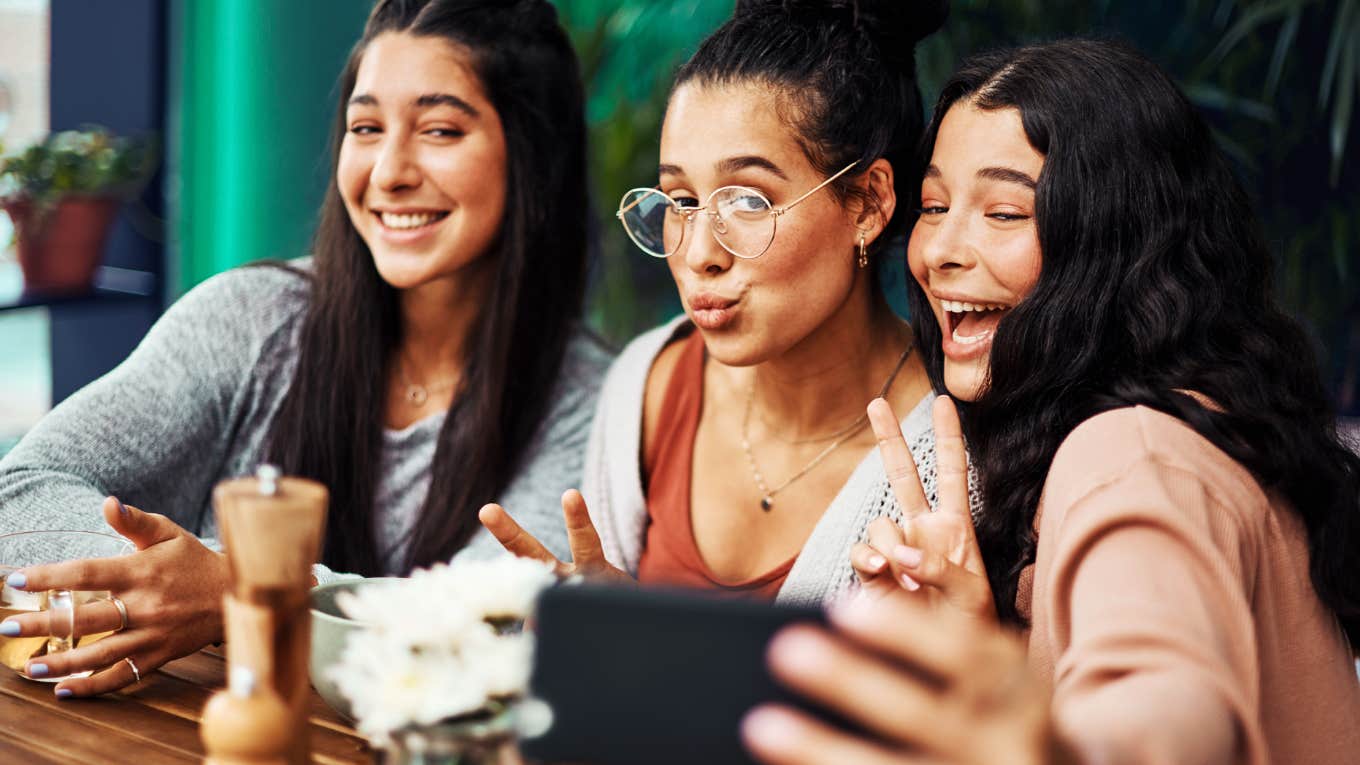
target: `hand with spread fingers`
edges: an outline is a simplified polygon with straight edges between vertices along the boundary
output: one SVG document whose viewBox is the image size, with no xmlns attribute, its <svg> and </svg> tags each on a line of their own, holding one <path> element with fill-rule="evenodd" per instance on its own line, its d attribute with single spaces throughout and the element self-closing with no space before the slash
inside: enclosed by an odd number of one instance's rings
<svg viewBox="0 0 1360 765">
<path fill-rule="evenodd" d="M 94 672 L 90 676 L 64 679 L 54 686 L 58 698 L 95 696 L 141 681 L 159 666 L 222 639 L 221 601 L 229 580 L 225 557 L 204 546 L 197 538 L 162 515 L 146 513 L 109 496 L 101 509 L 109 526 L 136 546 L 136 552 L 118 557 L 78 560 L 26 567 L 8 576 L 8 586 L 30 592 L 53 590 L 109 591 L 113 598 L 80 604 L 74 611 L 76 634 L 114 633 L 98 641 L 68 650 L 31 659 L 24 669 L 29 676 L 39 678 Z M 49 635 L 48 613 L 40 611 L 11 617 L 0 623 L 0 633 L 9 636 Z"/>
<path fill-rule="evenodd" d="M 878 441 L 886 476 L 905 517 L 901 527 L 886 518 L 878 518 L 868 526 L 868 540 L 851 548 L 851 562 L 868 596 L 877 597 L 904 588 L 932 604 L 947 603 L 961 612 L 990 621 L 995 619 L 995 608 L 982 556 L 976 540 L 969 501 L 967 456 L 957 412 L 950 397 L 941 396 L 933 403 L 933 418 L 936 446 L 938 510 L 931 511 L 914 460 L 890 405 L 881 397 L 868 404 L 869 419 Z"/>
<path fill-rule="evenodd" d="M 934 609 L 901 588 L 878 599 L 856 598 L 831 611 L 830 629 L 799 624 L 780 631 L 768 646 L 767 661 L 776 680 L 796 694 L 858 726 L 864 733 L 852 733 L 782 703 L 756 706 L 742 721 L 742 739 L 756 759 L 768 765 L 891 765 L 955 763 L 969 765 L 1033 765 L 1071 762 L 1070 756 L 1054 732 L 1047 689 L 1030 673 L 1021 639 L 1002 628 L 947 609 Z"/>
<path fill-rule="evenodd" d="M 573 560 L 569 563 L 558 560 L 545 546 L 516 523 L 504 508 L 494 503 L 483 506 L 479 512 L 479 520 L 507 550 L 517 556 L 553 564 L 558 575 L 563 578 L 577 574 L 596 580 L 635 583 L 635 579 L 606 560 L 599 536 L 592 522 L 584 499 L 580 492 L 573 489 L 564 493 L 561 500 L 569 544 Z"/>
</svg>

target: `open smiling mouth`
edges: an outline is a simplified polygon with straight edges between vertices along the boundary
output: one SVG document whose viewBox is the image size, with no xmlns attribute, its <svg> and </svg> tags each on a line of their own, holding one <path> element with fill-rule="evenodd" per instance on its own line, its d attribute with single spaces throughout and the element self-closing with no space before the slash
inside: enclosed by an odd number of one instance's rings
<svg viewBox="0 0 1360 765">
<path fill-rule="evenodd" d="M 374 214 L 385 228 L 398 231 L 407 231 L 421 229 L 435 224 L 450 215 L 448 211 L 436 211 L 438 212 L 404 213 L 374 212 Z"/>
<path fill-rule="evenodd" d="M 991 337 L 1001 319 L 1012 307 L 1004 304 L 981 303 L 947 300 L 941 300 L 941 305 L 946 313 L 946 325 L 943 329 L 946 335 L 959 345 L 972 345 L 983 342 Z"/>
</svg>

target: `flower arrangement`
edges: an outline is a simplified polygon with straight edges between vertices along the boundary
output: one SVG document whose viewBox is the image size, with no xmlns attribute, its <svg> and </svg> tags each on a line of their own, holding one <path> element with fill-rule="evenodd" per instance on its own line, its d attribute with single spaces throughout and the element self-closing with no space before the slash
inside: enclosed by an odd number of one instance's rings
<svg viewBox="0 0 1360 765">
<path fill-rule="evenodd" d="M 399 731 L 453 721 L 495 717 L 526 695 L 533 650 L 532 635 L 521 628 L 539 592 L 556 580 L 551 568 L 535 561 L 506 556 L 491 561 L 462 561 L 413 572 L 412 577 L 342 595 L 338 601 L 342 610 L 351 618 L 370 626 L 351 635 L 338 664 L 329 670 L 341 693 L 350 699 L 359 731 L 380 747 Z"/>
</svg>

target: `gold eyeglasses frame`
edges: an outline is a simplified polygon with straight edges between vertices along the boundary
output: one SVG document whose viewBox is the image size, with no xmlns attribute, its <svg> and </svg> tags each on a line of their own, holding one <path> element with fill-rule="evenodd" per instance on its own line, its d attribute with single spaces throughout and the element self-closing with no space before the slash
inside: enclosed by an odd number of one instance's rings
<svg viewBox="0 0 1360 765">
<path fill-rule="evenodd" d="M 704 205 L 696 207 L 680 207 L 678 201 L 661 192 L 659 187 L 637 187 L 624 192 L 616 215 L 631 241 L 646 254 L 658 258 L 666 258 L 680 251 L 685 241 L 685 230 L 691 227 L 700 212 L 714 218 L 709 232 L 723 249 L 735 257 L 748 260 L 762 256 L 772 245 L 777 232 L 777 220 L 784 214 L 855 167 L 860 161 L 855 160 L 788 204 L 781 207 L 775 207 L 766 196 L 754 188 L 738 185 L 727 185 L 712 191 L 705 200 Z M 769 240 L 761 251 L 753 256 L 737 252 L 720 238 L 719 225 L 725 226 L 726 221 L 716 209 L 712 209 L 714 196 L 729 190 L 748 192 L 760 198 L 769 208 L 769 214 L 772 220 L 772 228 Z M 628 225 L 623 215 L 654 193 L 665 199 L 675 212 L 684 218 L 680 238 L 672 252 L 659 254 L 643 245 Z"/>
</svg>

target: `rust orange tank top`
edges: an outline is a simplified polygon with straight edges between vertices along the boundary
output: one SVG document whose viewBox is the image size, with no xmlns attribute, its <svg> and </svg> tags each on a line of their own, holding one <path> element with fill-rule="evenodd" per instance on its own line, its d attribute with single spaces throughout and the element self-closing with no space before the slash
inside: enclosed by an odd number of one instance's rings
<svg viewBox="0 0 1360 765">
<path fill-rule="evenodd" d="M 666 387 L 655 439 L 647 455 L 646 464 L 650 466 L 646 499 L 650 522 L 638 571 L 638 580 L 643 583 L 659 584 L 717 591 L 768 600 L 774 599 L 793 565 L 795 558 L 760 576 L 742 582 L 725 582 L 715 575 L 703 560 L 694 537 L 691 519 L 691 482 L 694 445 L 702 408 L 705 350 L 700 333 L 694 332 L 685 339 L 680 359 Z"/>
</svg>

